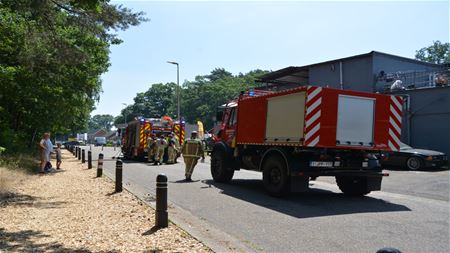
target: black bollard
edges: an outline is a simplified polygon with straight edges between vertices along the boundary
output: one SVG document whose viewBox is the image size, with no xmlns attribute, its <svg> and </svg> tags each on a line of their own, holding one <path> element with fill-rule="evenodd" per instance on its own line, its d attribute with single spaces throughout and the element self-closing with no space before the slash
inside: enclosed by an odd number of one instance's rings
<svg viewBox="0 0 450 253">
<path fill-rule="evenodd" d="M 97 177 L 101 177 L 102 175 L 103 169 L 102 171 L 103 167 L 103 155 L 101 152 L 98 157 L 97 173 Z"/>
<path fill-rule="evenodd" d="M 78 150 L 78 160 L 81 160 L 81 147 L 79 147 Z"/>
<path fill-rule="evenodd" d="M 78 155 L 78 147 L 75 147 L 75 156 L 77 159 Z"/>
<path fill-rule="evenodd" d="M 168 218 L 167 205 L 168 187 L 167 182 L 168 180 L 166 175 L 164 174 L 158 174 L 157 178 L 156 179 L 156 205 L 155 222 L 155 226 L 158 228 L 164 228 L 168 227 Z"/>
<path fill-rule="evenodd" d="M 92 152 L 90 151 L 88 151 L 88 169 L 92 169 Z"/>
<path fill-rule="evenodd" d="M 122 160 L 118 159 L 116 162 L 116 171 L 115 176 L 116 174 L 115 181 L 115 192 L 122 192 L 122 171 L 123 165 Z"/>
<path fill-rule="evenodd" d="M 85 149 L 83 149 L 82 152 L 82 158 L 81 162 L 84 163 L 86 162 L 85 157 Z"/>
</svg>

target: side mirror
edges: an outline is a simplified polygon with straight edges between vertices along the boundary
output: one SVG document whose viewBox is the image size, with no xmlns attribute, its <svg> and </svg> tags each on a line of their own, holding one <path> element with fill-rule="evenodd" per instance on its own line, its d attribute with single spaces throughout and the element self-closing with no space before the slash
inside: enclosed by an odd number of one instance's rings
<svg viewBox="0 0 450 253">
<path fill-rule="evenodd" d="M 222 121 L 223 115 L 223 111 L 218 111 L 216 114 L 216 121 Z"/>
</svg>

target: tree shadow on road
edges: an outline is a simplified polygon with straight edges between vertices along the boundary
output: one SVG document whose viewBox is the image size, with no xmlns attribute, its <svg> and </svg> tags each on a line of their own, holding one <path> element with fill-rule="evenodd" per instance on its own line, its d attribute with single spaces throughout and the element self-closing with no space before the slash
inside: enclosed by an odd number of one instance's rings
<svg viewBox="0 0 450 253">
<path fill-rule="evenodd" d="M 319 189 L 310 189 L 310 191 L 305 193 L 293 193 L 283 198 L 277 198 L 269 196 L 265 191 L 261 180 L 251 179 L 234 179 L 229 184 L 217 183 L 212 180 L 201 181 L 209 186 L 213 186 L 221 190 L 221 193 L 236 198 L 286 214 L 298 218 L 306 218 L 341 215 L 357 213 L 373 213 L 388 212 L 411 211 L 408 207 L 369 196 L 361 197 L 352 197 L 330 191 Z M 200 187 L 203 189 L 208 187 Z"/>
<path fill-rule="evenodd" d="M 48 243 L 39 243 L 35 242 L 40 238 L 49 237 L 49 235 L 44 234 L 40 231 L 28 230 L 24 230 L 16 232 L 10 232 L 4 229 L 5 228 L 0 228 L 0 251 L 11 252 L 65 252 L 86 253 L 90 253 L 91 251 L 84 248 L 79 248 L 77 249 L 64 247 L 62 244 L 56 242 Z"/>
</svg>

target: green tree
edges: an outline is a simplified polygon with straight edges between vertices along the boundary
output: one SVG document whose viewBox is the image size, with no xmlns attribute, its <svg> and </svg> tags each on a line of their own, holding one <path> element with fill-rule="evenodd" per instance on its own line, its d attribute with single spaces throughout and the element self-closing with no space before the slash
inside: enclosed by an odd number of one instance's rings
<svg viewBox="0 0 450 253">
<path fill-rule="evenodd" d="M 194 81 L 186 81 L 181 90 L 181 116 L 192 124 L 199 120 L 203 122 L 206 129 L 213 127 L 215 114 L 218 106 L 238 96 L 241 91 L 247 90 L 255 86 L 254 81 L 257 77 L 268 72 L 261 70 L 255 70 L 245 74 L 240 73 L 236 76 L 222 68 L 216 68 L 208 75 L 196 76 Z M 122 110 L 121 115 L 117 116 L 114 121 L 115 124 L 123 124 L 124 120 L 123 116 L 127 115 L 127 122 L 139 116 L 157 118 L 166 115 L 176 118 L 177 107 L 176 92 L 177 85 L 173 83 L 169 83 L 163 84 L 160 83 L 152 85 L 146 92 L 138 93 L 134 99 L 134 104 L 128 106 Z"/>
<path fill-rule="evenodd" d="M 442 43 L 438 40 L 433 42 L 433 45 L 426 47 L 416 51 L 415 59 L 430 63 L 441 64 L 450 63 L 450 43 Z"/>
<path fill-rule="evenodd" d="M 121 114 L 115 117 L 114 120 L 114 125 L 117 126 L 120 124 L 124 124 L 125 122 L 124 116 L 125 117 L 126 115 L 126 122 L 128 122 L 134 119 L 137 115 L 138 114 L 133 113 L 133 105 L 128 105 L 128 106 L 121 110 Z"/>
<path fill-rule="evenodd" d="M 110 131 L 113 125 L 114 117 L 114 116 L 108 114 L 105 114 L 101 115 L 95 115 L 91 118 L 89 122 L 88 129 L 89 131 L 103 129 Z"/>
<path fill-rule="evenodd" d="M 213 82 L 222 79 L 229 78 L 233 77 L 232 73 L 227 71 L 223 68 L 214 68 L 216 69 L 212 70 L 210 75 L 203 76 Z"/>
<path fill-rule="evenodd" d="M 194 81 L 185 83 L 182 92 L 182 116 L 189 122 L 194 123 L 199 120 L 203 122 L 206 129 L 212 128 L 214 123 L 214 119 L 218 106 L 223 104 L 235 98 L 239 95 L 240 91 L 244 91 L 255 86 L 254 81 L 257 77 L 268 72 L 260 70 L 252 71 L 246 74 L 241 74 L 234 76 L 224 69 L 216 69 L 211 72 L 211 75 L 197 76 Z"/>
<path fill-rule="evenodd" d="M 165 83 L 167 84 L 158 83 L 156 84 L 152 84 L 150 88 L 146 92 L 138 93 L 134 99 L 134 103 L 128 106 L 121 111 L 121 115 L 117 116 L 114 121 L 114 125 L 123 124 L 124 122 L 124 116 L 125 114 L 128 122 L 137 117 L 142 116 L 148 118 L 159 118 L 163 116 L 168 115 L 174 118 L 176 117 L 176 87 L 177 87 L 175 83 Z"/>
<path fill-rule="evenodd" d="M 142 116 L 158 118 L 163 116 L 168 115 L 172 117 L 176 116 L 175 103 L 176 89 L 177 87 L 175 83 L 167 83 L 165 84 L 159 83 L 153 85 L 144 93 L 140 93 L 136 96 L 134 100 L 136 105 L 140 105 L 141 107 L 140 112 Z"/>
<path fill-rule="evenodd" d="M 0 146 L 6 146 L 11 152 L 10 146 L 22 147 L 26 140 L 30 144 L 34 142 L 38 135 L 44 131 L 64 133 L 85 129 L 89 119 L 89 115 L 100 95 L 101 89 L 100 75 L 109 68 L 109 45 L 121 43 L 114 31 L 127 29 L 130 25 L 136 25 L 145 20 L 142 13 L 135 13 L 124 7 L 110 4 L 104 0 L 31 0 L 16 0 L 14 1 L 0 1 Z"/>
</svg>

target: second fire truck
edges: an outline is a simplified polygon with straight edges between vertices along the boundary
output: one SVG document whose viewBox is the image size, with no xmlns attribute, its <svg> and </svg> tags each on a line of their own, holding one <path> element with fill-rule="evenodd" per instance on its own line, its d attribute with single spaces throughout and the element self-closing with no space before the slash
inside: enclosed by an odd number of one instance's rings
<svg viewBox="0 0 450 253">
<path fill-rule="evenodd" d="M 239 98 L 224 105 L 217 116 L 220 126 L 216 134 L 211 157 L 211 171 L 213 179 L 217 182 L 227 182 L 231 180 L 235 170 L 244 169 L 262 172 L 263 183 L 266 189 L 271 195 L 278 196 L 291 192 L 300 192 L 308 190 L 309 180 L 321 176 L 330 176 L 335 177 L 338 187 L 346 194 L 362 196 L 372 191 L 381 190 L 381 182 L 384 175 L 379 165 L 379 159 L 385 151 L 395 151 L 399 149 L 401 128 L 402 102 L 401 97 L 311 86 L 304 86 L 298 88 L 275 92 L 253 91 L 242 93 Z"/>
</svg>

